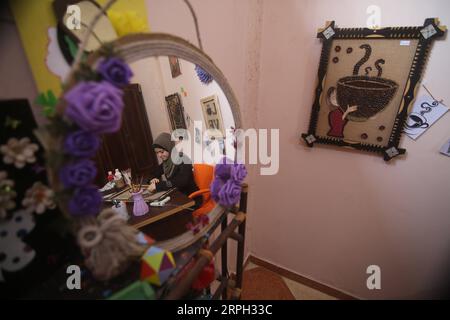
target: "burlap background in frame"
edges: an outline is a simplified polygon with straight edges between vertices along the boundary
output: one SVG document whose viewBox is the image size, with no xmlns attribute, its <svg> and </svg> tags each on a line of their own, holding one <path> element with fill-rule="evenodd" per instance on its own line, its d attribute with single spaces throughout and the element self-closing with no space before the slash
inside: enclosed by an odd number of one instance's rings
<svg viewBox="0 0 450 320">
<path fill-rule="evenodd" d="M 337 39 L 332 41 L 328 64 L 327 72 L 324 79 L 323 92 L 320 102 L 320 108 L 316 132 L 317 136 L 326 137 L 330 127 L 328 120 L 328 115 L 331 110 L 326 100 L 326 93 L 330 87 L 336 87 L 337 82 L 340 78 L 352 75 L 354 66 L 365 54 L 365 50 L 358 48 L 363 44 L 369 44 L 373 50 L 368 61 L 361 66 L 358 75 L 365 75 L 365 69 L 370 66 L 372 69 L 368 75 L 371 76 L 377 76 L 378 71 L 374 65 L 375 61 L 379 59 L 384 59 L 386 63 L 382 66 L 382 73 L 381 78 L 388 79 L 394 81 L 398 84 L 398 88 L 394 96 L 388 105 L 374 116 L 365 121 L 359 122 L 349 120 L 344 129 L 344 139 L 348 141 L 352 141 L 386 147 L 389 139 L 404 91 L 418 43 L 418 39 L 410 39 L 406 40 L 396 39 L 374 38 L 372 39 Z M 361 138 L 361 134 L 367 134 L 366 140 Z M 334 57 L 338 57 L 338 63 L 333 62 Z M 352 48 L 351 53 L 347 53 L 347 48 Z M 336 46 L 340 47 L 339 51 L 335 50 Z M 384 130 L 380 130 L 379 127 L 384 127 Z"/>
</svg>

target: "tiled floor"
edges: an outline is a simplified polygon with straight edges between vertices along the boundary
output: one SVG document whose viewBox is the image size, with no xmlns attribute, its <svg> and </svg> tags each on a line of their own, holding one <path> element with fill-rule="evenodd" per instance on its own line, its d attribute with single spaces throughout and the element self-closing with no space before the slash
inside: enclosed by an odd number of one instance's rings
<svg viewBox="0 0 450 320">
<path fill-rule="evenodd" d="M 336 298 L 292 280 L 288 279 L 262 267 L 249 262 L 245 268 L 242 292 L 242 299 L 262 299 L 284 299 L 307 300 L 336 300 Z"/>
</svg>

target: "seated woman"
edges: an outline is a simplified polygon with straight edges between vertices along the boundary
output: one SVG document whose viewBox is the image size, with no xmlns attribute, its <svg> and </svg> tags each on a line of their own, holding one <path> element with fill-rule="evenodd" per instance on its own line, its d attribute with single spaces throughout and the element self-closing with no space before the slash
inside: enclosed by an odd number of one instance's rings
<svg viewBox="0 0 450 320">
<path fill-rule="evenodd" d="M 175 187 L 181 192 L 188 196 L 195 191 L 199 190 L 194 180 L 192 163 L 182 163 L 177 165 L 173 163 L 171 157 L 172 150 L 176 144 L 171 139 L 171 134 L 163 132 L 154 141 L 153 147 L 157 156 L 162 162 L 158 167 L 153 177 L 149 182 L 149 191 L 154 192 L 158 192 L 167 190 L 173 187 Z M 200 196 L 194 199 L 196 203 L 195 208 L 199 207 L 202 203 L 202 197 Z M 165 180 L 161 177 L 165 175 Z"/>
</svg>

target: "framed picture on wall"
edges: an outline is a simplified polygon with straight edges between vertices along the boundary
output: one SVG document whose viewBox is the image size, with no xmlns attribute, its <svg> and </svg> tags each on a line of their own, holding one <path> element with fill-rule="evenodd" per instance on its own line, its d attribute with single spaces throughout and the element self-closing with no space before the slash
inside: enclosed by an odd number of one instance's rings
<svg viewBox="0 0 450 320">
<path fill-rule="evenodd" d="M 309 148 L 317 143 L 347 147 L 377 153 L 383 156 L 385 161 L 405 153 L 405 149 L 399 148 L 400 139 L 408 113 L 408 108 L 414 99 L 415 89 L 420 79 L 431 44 L 435 39 L 444 35 L 446 28 L 438 25 L 438 19 L 426 19 L 423 26 L 409 27 L 396 27 L 379 29 L 357 28 L 336 28 L 333 20 L 316 35 L 323 40 L 323 44 L 318 73 L 318 79 L 308 132 L 301 135 Z"/>
<path fill-rule="evenodd" d="M 202 109 L 206 127 L 207 130 L 209 130 L 209 136 L 220 137 L 225 137 L 225 130 L 224 130 L 222 117 L 217 95 L 213 95 L 202 99 L 201 100 Z"/>
<path fill-rule="evenodd" d="M 179 61 L 177 57 L 173 56 L 169 56 L 168 58 L 171 71 L 172 78 L 175 78 L 181 75 L 181 70 Z"/>
<path fill-rule="evenodd" d="M 172 130 L 181 129 L 187 129 L 187 128 L 184 115 L 184 109 L 181 103 L 180 97 L 178 93 L 176 93 L 165 97 L 168 112 L 170 121 L 171 123 Z"/>
</svg>

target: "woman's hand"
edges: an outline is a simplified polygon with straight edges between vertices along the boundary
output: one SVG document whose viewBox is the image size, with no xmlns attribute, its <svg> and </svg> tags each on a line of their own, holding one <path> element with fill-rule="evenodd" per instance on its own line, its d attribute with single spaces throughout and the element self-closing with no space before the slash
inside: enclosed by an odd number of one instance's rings
<svg viewBox="0 0 450 320">
<path fill-rule="evenodd" d="M 149 186 L 148 185 L 148 189 L 151 193 L 152 192 L 156 191 L 156 184 L 155 182 L 151 182 Z M 154 178 L 152 181 L 155 180 Z"/>
<path fill-rule="evenodd" d="M 155 178 L 153 178 L 150 182 L 150 184 L 155 183 L 159 183 L 160 182 L 159 179 Z"/>
</svg>

